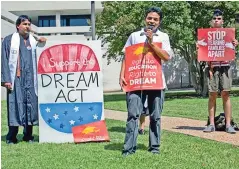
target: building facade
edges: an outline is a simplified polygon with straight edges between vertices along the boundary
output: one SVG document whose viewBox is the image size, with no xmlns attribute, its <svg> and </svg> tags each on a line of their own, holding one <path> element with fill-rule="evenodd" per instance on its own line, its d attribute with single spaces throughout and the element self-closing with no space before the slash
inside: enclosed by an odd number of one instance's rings
<svg viewBox="0 0 239 169">
<path fill-rule="evenodd" d="M 37 36 L 43 36 L 49 39 L 51 39 L 54 35 L 54 39 L 74 38 L 77 36 L 78 41 L 85 40 L 91 40 L 91 1 L 13 1 L 1 1 L 1 39 L 10 34 L 16 31 L 15 20 L 21 15 L 27 15 L 31 17 L 32 21 L 32 29 L 33 33 Z M 107 59 L 103 57 L 104 90 L 105 91 L 113 91 L 121 89 L 118 83 L 118 76 L 120 69 L 120 62 L 113 61 L 108 66 Z M 101 12 L 103 9 L 102 5 L 100 1 L 95 1 L 95 10 L 96 14 Z M 1 88 L 2 99 L 6 99 L 6 93 L 5 88 Z M 106 50 L 106 47 L 102 47 L 103 55 Z"/>
</svg>

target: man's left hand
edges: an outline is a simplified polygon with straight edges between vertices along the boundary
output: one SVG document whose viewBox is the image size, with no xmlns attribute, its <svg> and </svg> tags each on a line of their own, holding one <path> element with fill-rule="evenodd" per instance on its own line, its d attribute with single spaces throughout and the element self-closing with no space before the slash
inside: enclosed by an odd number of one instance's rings
<svg viewBox="0 0 239 169">
<path fill-rule="evenodd" d="M 235 47 L 238 46 L 238 42 L 235 38 L 232 42 Z"/>
<path fill-rule="evenodd" d="M 37 40 L 41 43 L 46 42 L 48 40 L 46 38 L 42 37 L 41 37 Z"/>
</svg>

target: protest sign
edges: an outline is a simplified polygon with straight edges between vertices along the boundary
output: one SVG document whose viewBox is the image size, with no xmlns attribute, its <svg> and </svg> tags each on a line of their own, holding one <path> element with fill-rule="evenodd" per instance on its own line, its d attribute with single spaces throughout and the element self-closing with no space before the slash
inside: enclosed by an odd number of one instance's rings
<svg viewBox="0 0 239 169">
<path fill-rule="evenodd" d="M 127 85 L 123 88 L 126 92 L 130 91 L 141 90 L 158 90 L 163 89 L 162 70 L 161 60 L 146 43 L 140 43 L 128 47 L 126 48 L 125 65 L 125 79 L 127 83 Z M 163 44 L 159 43 L 154 43 L 161 48 Z"/>
<path fill-rule="evenodd" d="M 235 51 L 232 42 L 235 37 L 235 29 L 233 28 L 210 28 L 208 29 L 198 29 L 198 42 L 197 40 L 198 48 L 198 61 L 230 61 L 235 59 Z"/>
<path fill-rule="evenodd" d="M 108 141 L 109 139 L 104 119 L 103 104 L 103 83 L 101 59 L 101 46 L 100 41 L 94 41 L 74 42 L 48 41 L 44 47 L 37 50 L 38 58 L 38 91 L 39 113 L 39 142 L 53 142 L 57 143 L 68 142 Z M 94 125 L 100 123 L 101 129 Z M 84 133 L 79 135 L 79 131 Z M 102 128 L 104 132 L 102 133 Z"/>
</svg>

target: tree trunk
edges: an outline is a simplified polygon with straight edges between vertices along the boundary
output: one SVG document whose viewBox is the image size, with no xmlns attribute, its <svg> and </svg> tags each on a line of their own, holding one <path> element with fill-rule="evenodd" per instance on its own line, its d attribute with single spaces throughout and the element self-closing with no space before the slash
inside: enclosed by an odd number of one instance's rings
<svg viewBox="0 0 239 169">
<path fill-rule="evenodd" d="M 208 96 L 208 95 L 207 76 L 205 67 L 205 63 L 203 62 L 198 63 L 194 48 L 191 44 L 189 47 L 188 45 L 185 53 L 187 55 L 188 61 L 188 68 L 190 72 L 191 80 L 191 82 L 197 94 L 204 97 Z"/>
</svg>

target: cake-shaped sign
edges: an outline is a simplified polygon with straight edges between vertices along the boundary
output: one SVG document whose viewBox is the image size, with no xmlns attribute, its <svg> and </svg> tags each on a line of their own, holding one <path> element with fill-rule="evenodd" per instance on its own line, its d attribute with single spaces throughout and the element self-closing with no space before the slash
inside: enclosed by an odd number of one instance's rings
<svg viewBox="0 0 239 169">
<path fill-rule="evenodd" d="M 101 69 L 101 47 L 99 41 L 85 42 L 81 44 L 77 43 L 68 43 L 60 44 L 55 41 L 51 42 L 47 42 L 45 48 L 41 48 L 36 52 L 39 53 L 38 62 L 38 86 L 39 108 L 39 128 L 40 142 L 78 142 L 101 141 L 108 141 L 109 138 L 104 119 L 103 104 L 103 81 Z"/>
</svg>

